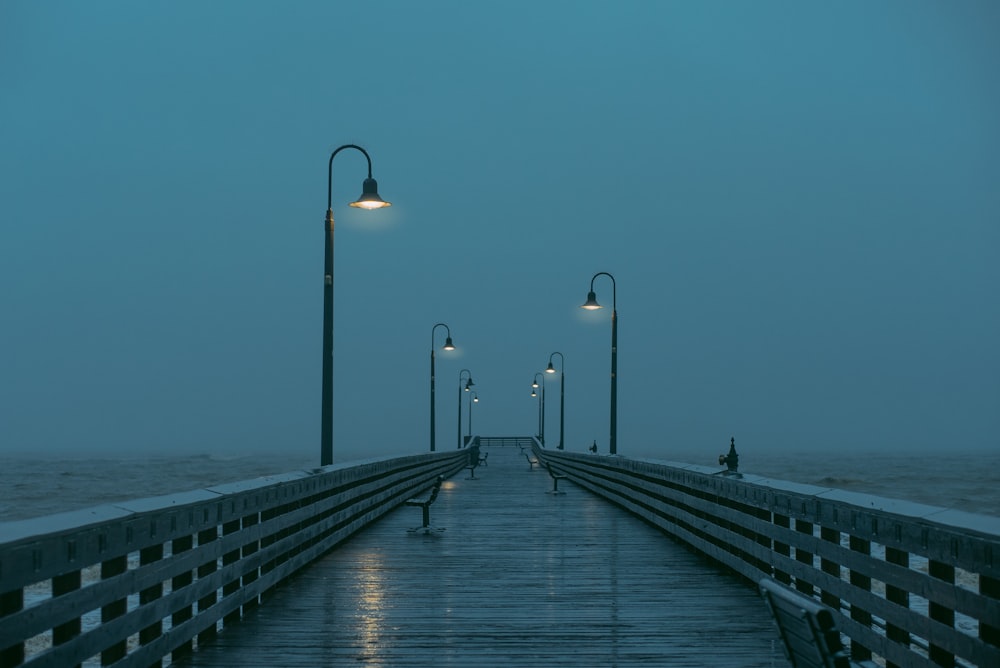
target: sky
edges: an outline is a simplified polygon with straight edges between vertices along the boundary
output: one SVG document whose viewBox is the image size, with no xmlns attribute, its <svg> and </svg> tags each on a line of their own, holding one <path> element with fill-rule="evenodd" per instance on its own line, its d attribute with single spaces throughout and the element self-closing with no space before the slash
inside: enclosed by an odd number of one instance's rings
<svg viewBox="0 0 1000 668">
<path fill-rule="evenodd" d="M 539 412 L 529 384 L 556 350 L 564 356 L 566 449 L 609 448 L 611 300 L 618 309 L 618 453 L 671 459 L 677 452 L 703 452 L 710 462 L 735 438 L 739 451 L 945 452 L 1000 447 L 1000 39 L 1000 4 L 993 2 L 567 2 L 79 2 L 6 0 L 0 14 L 0 453 L 143 454 L 319 454 L 324 219 L 330 154 L 343 143 L 364 146 L 389 209 L 362 211 L 346 206 L 360 194 L 367 165 L 361 153 L 343 150 L 334 161 L 334 461 L 429 449 L 430 350 L 437 347 L 437 448 L 456 448 L 460 370 L 470 370 L 478 393 L 472 432 L 491 436 L 535 434 Z M 557 443 L 559 378 L 546 377 L 546 438 Z M 601 311 L 580 310 L 596 273 L 609 272 L 594 283 Z M 446 322 L 458 350 L 443 352 L 444 332 Z"/>
</svg>

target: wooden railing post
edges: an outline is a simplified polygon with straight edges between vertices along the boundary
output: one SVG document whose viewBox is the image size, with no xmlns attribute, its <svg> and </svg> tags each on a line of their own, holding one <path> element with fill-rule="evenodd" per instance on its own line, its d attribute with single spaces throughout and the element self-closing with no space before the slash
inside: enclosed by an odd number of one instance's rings
<svg viewBox="0 0 1000 668">
<path fill-rule="evenodd" d="M 67 594 L 81 587 L 81 571 L 72 571 L 71 572 L 52 578 L 52 595 L 55 597 Z M 75 618 L 52 629 L 52 641 L 53 645 L 65 644 L 80 634 L 82 628 L 80 618 Z"/>
<path fill-rule="evenodd" d="M 222 592 L 223 599 L 235 594 L 239 591 L 240 585 L 240 578 L 238 577 L 223 585 Z M 235 549 L 225 553 L 222 558 L 222 563 L 223 567 L 238 562 L 240 558 L 241 549 L 238 547 Z M 241 523 L 239 519 L 223 523 L 223 537 L 239 532 L 241 527 Z M 231 624 L 239 621 L 241 612 L 238 605 L 233 611 L 224 616 L 223 620 L 224 624 Z"/>
<path fill-rule="evenodd" d="M 810 570 L 814 568 L 814 554 L 803 548 L 796 547 L 795 552 L 795 560 L 808 566 Z M 814 592 L 813 584 L 803 578 L 796 576 L 796 589 L 801 592 L 812 596 Z M 813 524 L 810 522 L 796 519 L 795 524 L 795 530 L 800 533 L 813 536 Z"/>
<path fill-rule="evenodd" d="M 245 530 L 260 523 L 260 513 L 253 513 L 242 518 L 242 527 Z M 242 559 L 245 559 L 259 550 L 259 541 L 255 540 L 247 543 L 242 547 Z M 258 579 L 259 575 L 259 567 L 249 571 L 242 576 L 242 586 L 246 587 Z M 244 614 L 258 604 L 258 599 L 254 598 L 244 602 Z"/>
<path fill-rule="evenodd" d="M 887 584 L 886 589 L 886 600 L 905 608 L 909 608 L 909 594 L 906 590 Z M 904 629 L 891 623 L 886 624 L 886 634 L 889 639 L 908 647 L 911 641 L 910 634 Z M 909 564 L 909 553 L 895 548 L 886 547 L 886 562 L 908 568 Z M 895 663 L 887 662 L 887 668 L 902 668 Z"/>
<path fill-rule="evenodd" d="M 775 540 L 773 548 L 776 554 L 791 558 L 791 549 L 789 544 Z M 790 529 L 790 518 L 786 515 L 782 515 L 777 513 L 773 513 L 773 524 L 786 529 Z M 776 568 L 774 575 L 776 579 L 784 584 L 791 584 L 792 580 L 790 574 L 782 570 Z"/>
<path fill-rule="evenodd" d="M 769 509 L 763 508 L 757 508 L 754 512 L 755 517 L 765 524 L 771 521 L 772 514 Z M 768 534 L 756 533 L 756 543 L 769 551 L 772 545 L 772 540 Z M 770 565 L 767 560 L 761 559 L 756 560 L 757 567 L 762 573 L 770 573 Z"/>
<path fill-rule="evenodd" d="M 955 570 L 953 566 L 936 560 L 929 560 L 928 567 L 928 574 L 933 577 L 952 585 L 955 581 Z M 929 617 L 934 620 L 953 627 L 955 618 L 954 610 L 932 600 L 929 604 Z M 954 655 L 937 645 L 931 644 L 929 648 L 929 656 L 936 665 L 953 668 L 955 664 Z"/>
<path fill-rule="evenodd" d="M 849 543 L 851 551 L 870 556 L 871 554 L 871 541 L 851 535 Z M 871 627 L 872 622 L 872 616 L 870 612 L 861 608 L 856 604 L 852 604 L 850 618 L 865 626 Z M 871 577 L 851 569 L 850 574 L 850 581 L 852 585 L 865 591 L 871 591 Z M 870 660 L 872 656 L 871 650 L 852 639 L 851 644 L 851 658 L 858 661 Z"/>
<path fill-rule="evenodd" d="M 265 550 L 271 545 L 277 542 L 288 530 L 284 530 L 279 532 L 268 535 L 262 536 L 260 542 L 260 549 Z M 286 509 L 283 507 L 266 509 L 260 513 L 260 519 L 261 523 L 266 523 L 275 518 L 280 516 Z M 276 567 L 280 561 L 280 557 L 266 561 L 260 566 L 260 576 L 265 576 Z M 269 594 L 271 589 L 266 591 L 262 591 L 260 597 L 262 603 Z"/>
<path fill-rule="evenodd" d="M 21 611 L 23 608 L 23 589 L 19 588 L 12 591 L 5 592 L 0 595 L 0 624 L 5 616 Z M 0 648 L 0 666 L 16 666 L 21 664 L 24 659 L 24 643 L 18 643 L 5 648 Z"/>
<path fill-rule="evenodd" d="M 189 535 L 173 539 L 172 544 L 172 554 L 177 555 L 192 549 L 193 545 L 193 536 Z M 171 615 L 171 624 L 175 627 L 193 618 L 193 606 L 187 605 Z M 177 591 L 193 583 L 193 571 L 188 571 L 180 575 L 173 577 L 171 583 L 172 591 Z M 188 640 L 177 647 L 171 654 L 171 659 L 176 660 L 193 650 L 193 642 Z"/>
<path fill-rule="evenodd" d="M 980 594 L 998 601 L 997 605 L 1000 605 L 1000 579 L 982 575 L 980 577 Z M 990 644 L 996 646 L 1000 646 L 1000 627 L 995 626 L 981 622 L 979 635 L 981 639 Z"/>
<path fill-rule="evenodd" d="M 108 623 L 125 614 L 127 610 L 127 598 L 119 598 L 101 607 L 101 620 L 102 624 Z M 127 568 L 127 556 L 120 556 L 101 562 L 101 579 L 108 579 L 126 572 Z M 113 664 L 126 656 L 127 650 L 127 643 L 123 640 L 102 651 L 101 656 L 101 666 L 107 666 Z"/>
<path fill-rule="evenodd" d="M 197 537 L 199 547 L 218 540 L 218 526 L 213 526 L 198 532 Z M 213 591 L 197 601 L 197 610 L 199 614 L 206 611 L 217 603 L 217 591 Z M 199 580 L 207 578 L 217 570 L 217 559 L 213 559 L 200 565 L 197 570 Z M 199 633 L 196 638 L 199 645 L 209 641 L 215 638 L 217 631 L 214 624 Z"/>
<path fill-rule="evenodd" d="M 820 564 L 822 571 L 840 580 L 840 564 L 834 561 L 821 557 Z M 841 607 L 841 602 L 839 596 L 830 592 L 825 589 L 821 589 L 821 599 L 822 603 L 834 609 L 839 611 Z M 826 542 L 836 545 L 840 545 L 840 531 L 823 526 L 821 529 L 821 539 Z"/>
<path fill-rule="evenodd" d="M 140 549 L 140 566 L 151 564 L 163 558 L 164 551 L 162 543 Z M 149 644 L 161 636 L 162 632 L 162 620 L 157 620 L 156 622 L 140 630 L 139 635 L 140 646 Z M 139 592 L 139 604 L 143 605 L 154 601 L 163 595 L 163 583 L 158 583 Z M 162 661 L 156 661 L 152 665 L 158 668 L 162 665 Z"/>
</svg>

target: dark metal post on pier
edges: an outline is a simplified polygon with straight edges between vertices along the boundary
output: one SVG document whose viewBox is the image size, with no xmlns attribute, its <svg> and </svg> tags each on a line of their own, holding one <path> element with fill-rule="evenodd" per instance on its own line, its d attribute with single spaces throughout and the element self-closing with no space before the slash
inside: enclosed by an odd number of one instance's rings
<svg viewBox="0 0 1000 668">
<path fill-rule="evenodd" d="M 475 385 L 472 379 L 470 369 L 461 369 L 459 375 L 458 399 L 457 410 L 458 415 L 457 420 L 457 449 L 462 449 L 462 432 L 461 428 L 462 422 L 462 410 L 461 403 L 463 388 L 462 381 L 465 374 L 468 373 L 468 378 L 464 388 L 464 392 L 469 392 L 471 387 Z M 470 410 L 470 421 L 471 419 L 471 408 Z"/>
<path fill-rule="evenodd" d="M 431 340 L 430 379 L 430 451 L 435 451 L 435 435 L 436 431 L 435 416 L 435 363 L 434 336 L 435 332 L 438 327 L 445 327 L 446 331 L 446 341 L 441 350 L 450 351 L 455 349 L 450 333 L 450 328 L 444 323 L 437 323 L 432 327 Z"/>
<path fill-rule="evenodd" d="M 372 168 L 370 155 L 358 145 L 348 144 L 339 147 L 330 156 L 328 167 L 328 205 L 325 222 L 324 305 L 321 413 L 321 466 L 333 464 L 332 425 L 333 417 L 333 294 L 334 238 L 334 219 L 332 209 L 332 166 L 334 157 L 343 149 L 355 149 L 364 155 L 368 163 L 368 176 L 363 183 L 363 192 L 357 201 L 352 202 L 349 206 L 368 210 L 392 206 L 378 195 L 376 180 L 372 178 Z"/>
<path fill-rule="evenodd" d="M 559 355 L 560 359 L 560 420 L 559 425 L 560 433 L 559 442 L 556 449 L 563 450 L 565 441 L 564 436 L 564 391 L 565 387 L 564 376 L 564 358 L 561 352 L 556 351 L 550 354 L 548 365 L 546 369 L 546 373 L 555 374 L 555 369 L 553 366 L 552 359 L 554 355 Z"/>
<path fill-rule="evenodd" d="M 744 477 L 738 471 L 738 466 L 739 456 L 735 448 L 735 438 L 732 436 L 730 448 L 728 454 L 719 455 L 719 465 L 725 464 L 728 469 L 721 471 L 722 474 L 727 476 Z"/>
<path fill-rule="evenodd" d="M 544 375 L 540 372 L 536 372 L 532 384 L 532 397 L 539 397 L 538 440 L 544 447 L 545 441 L 544 433 L 545 431 L 545 388 Z M 538 378 L 541 377 L 541 391 L 538 395 L 535 390 L 539 388 Z"/>
<path fill-rule="evenodd" d="M 610 411 L 610 433 L 609 448 L 612 455 L 617 454 L 617 319 L 616 296 L 616 285 L 614 277 L 608 272 L 599 272 L 592 277 L 589 293 L 585 303 L 580 307 L 589 310 L 604 308 L 597 302 L 594 290 L 594 282 L 597 277 L 603 275 L 611 279 L 613 290 L 612 331 L 611 346 L 611 388 Z"/>
</svg>

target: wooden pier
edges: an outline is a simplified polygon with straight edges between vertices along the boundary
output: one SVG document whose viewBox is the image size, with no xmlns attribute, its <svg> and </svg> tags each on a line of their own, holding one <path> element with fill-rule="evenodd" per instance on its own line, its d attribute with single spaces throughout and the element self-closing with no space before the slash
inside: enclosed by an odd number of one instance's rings
<svg viewBox="0 0 1000 668">
<path fill-rule="evenodd" d="M 271 592 L 258 607 L 190 655 L 172 664 L 186 667 L 363 665 L 370 666 L 731 666 L 740 668 L 786 666 L 773 624 L 756 589 L 744 579 L 726 572 L 651 526 L 567 480 L 560 481 L 561 495 L 550 494 L 553 483 L 545 468 L 531 467 L 517 447 L 489 447 L 488 466 L 476 468 L 474 480 L 465 469 L 446 481 L 430 511 L 431 524 L 439 530 L 425 534 L 407 531 L 421 525 L 421 509 L 401 505 Z"/>
<path fill-rule="evenodd" d="M 518 666 L 562 665 L 785 666 L 772 622 L 755 586 L 761 579 L 779 583 L 826 607 L 855 660 L 900 668 L 1000 666 L 1000 520 L 994 517 L 680 463 L 549 450 L 532 438 L 474 437 L 471 448 L 356 461 L 0 525 L 0 667 L 147 666 L 449 665 Z M 434 532 L 409 532 L 424 523 L 423 508 L 406 502 L 424 497 L 439 478 L 444 480 L 427 518 Z M 468 462 L 489 462 L 470 475 Z"/>
</svg>

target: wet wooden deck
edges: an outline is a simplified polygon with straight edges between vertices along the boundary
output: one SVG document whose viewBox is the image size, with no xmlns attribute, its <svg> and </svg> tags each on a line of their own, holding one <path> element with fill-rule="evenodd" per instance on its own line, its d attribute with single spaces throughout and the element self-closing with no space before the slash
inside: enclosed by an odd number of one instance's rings
<svg viewBox="0 0 1000 668">
<path fill-rule="evenodd" d="M 429 535 L 407 533 L 421 522 L 420 508 L 400 507 L 303 571 L 245 619 L 177 665 L 190 667 L 227 666 L 557 666 L 786 667 L 774 628 L 756 588 L 711 565 L 650 526 L 565 480 L 559 482 L 564 495 L 547 494 L 552 482 L 544 469 L 531 470 L 517 448 L 489 448 L 489 466 L 479 468 L 471 481 L 466 470 L 445 483 L 431 511 L 432 524 L 445 530 Z"/>
</svg>

